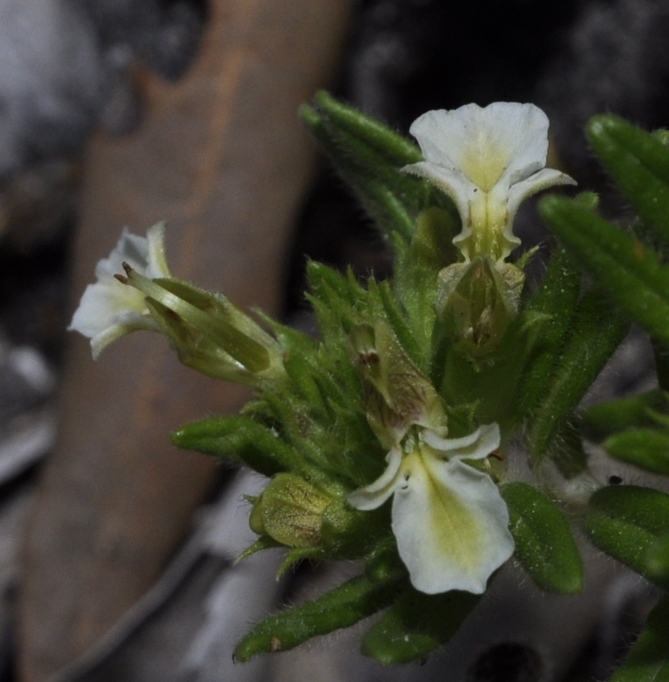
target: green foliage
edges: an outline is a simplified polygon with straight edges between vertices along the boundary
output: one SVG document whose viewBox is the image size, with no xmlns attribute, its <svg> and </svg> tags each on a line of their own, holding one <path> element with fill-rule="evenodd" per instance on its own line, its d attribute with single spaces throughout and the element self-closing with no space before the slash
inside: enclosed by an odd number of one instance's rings
<svg viewBox="0 0 669 682">
<path fill-rule="evenodd" d="M 615 179 L 618 187 L 643 220 L 654 227 L 661 238 L 669 245 L 669 149 L 659 138 L 637 128 L 620 118 L 612 115 L 594 116 L 588 124 L 588 135 L 596 152 L 605 167 Z"/>
<path fill-rule="evenodd" d="M 658 539 L 669 534 L 669 495 L 649 488 L 625 485 L 607 487 L 596 492 L 591 498 L 586 519 L 586 530 L 595 545 L 639 573 L 657 582 L 661 587 L 668 588 L 669 584 L 655 578 L 657 571 L 648 569 L 648 553 L 652 552 Z"/>
<path fill-rule="evenodd" d="M 410 662 L 423 659 L 445 643 L 456 633 L 462 623 L 479 601 L 479 596 L 465 592 L 453 591 L 434 596 L 426 595 L 410 588 L 386 612 L 365 635 L 362 642 L 362 651 L 385 665 Z"/>
<path fill-rule="evenodd" d="M 419 148 L 392 130 L 320 92 L 301 116 L 330 157 L 337 172 L 350 185 L 394 252 L 394 274 L 388 281 L 358 281 L 352 272 L 340 273 L 319 263 L 308 263 L 309 294 L 322 336 L 316 340 L 260 315 L 268 333 L 250 325 L 225 299 L 197 300 L 198 290 L 177 283 L 192 306 L 217 318 L 207 336 L 226 333 L 232 359 L 259 373 L 271 359 L 273 373 L 254 382 L 259 394 L 240 416 L 211 418 L 184 427 L 173 434 L 175 444 L 249 466 L 271 478 L 264 493 L 254 500 L 250 524 L 260 537 L 242 556 L 278 546 L 288 549 L 282 570 L 300 559 L 358 559 L 365 563 L 362 574 L 314 601 L 287 608 L 258 624 L 239 644 L 235 656 L 243 662 L 258 653 L 291 649 L 312 637 L 346 627 L 385 609 L 363 637 L 361 650 L 385 665 L 422 659 L 450 639 L 480 599 L 478 595 L 455 591 L 430 596 L 411 587 L 390 524 L 390 504 L 365 512 L 350 507 L 348 495 L 375 480 L 385 471 L 389 432 L 408 430 L 413 441 L 435 414 L 442 415 L 438 426 L 452 438 L 469 436 L 479 425 L 498 423 L 503 438 L 499 449 L 484 460 L 472 463 L 499 485 L 508 509 L 517 560 L 540 589 L 569 596 L 582 590 L 585 569 L 570 524 L 578 522 L 596 546 L 665 589 L 669 584 L 669 496 L 652 489 L 629 486 L 603 488 L 565 515 L 559 491 L 541 492 L 544 469 L 567 480 L 590 475 L 581 435 L 601 441 L 613 457 L 658 474 L 669 475 L 669 351 L 669 271 L 663 244 L 669 245 L 669 151 L 662 141 L 614 117 L 596 117 L 588 127 L 593 146 L 640 218 L 632 231 L 616 227 L 597 213 L 597 197 L 586 192 L 573 199 L 545 197 L 539 210 L 560 240 L 537 291 L 522 290 L 528 253 L 514 265 L 482 257 L 467 263 L 452 243 L 461 228 L 452 200 L 402 168 L 421 160 Z M 632 319 L 645 327 L 653 340 L 661 389 L 642 396 L 623 398 L 579 412 L 580 402 L 625 335 Z M 667 634 L 668 611 L 664 603 L 649 620 L 648 627 L 614 680 L 628 682 L 665 679 L 668 667 L 659 643 Z M 531 484 L 510 481 L 506 458 L 509 443 L 521 432 L 537 479 Z M 159 311 L 167 325 L 173 324 L 168 311 Z M 228 326 L 242 330 L 236 336 L 227 332 Z M 407 427 L 403 411 L 412 414 Z"/>
<path fill-rule="evenodd" d="M 547 591 L 562 594 L 576 594 L 582 590 L 584 577 L 583 563 L 569 524 L 561 510 L 546 496 L 528 484 L 517 482 L 505 485 L 502 489 L 503 497 L 507 503 L 510 515 L 510 529 L 516 542 L 516 557 L 538 587 Z"/>
<path fill-rule="evenodd" d="M 244 637 L 235 650 L 234 656 L 237 661 L 247 661 L 257 653 L 289 650 L 313 637 L 326 634 L 338 629 L 348 627 L 388 606 L 395 599 L 398 588 L 397 580 L 384 583 L 374 583 L 364 576 L 359 576 L 313 601 L 278 613 L 266 619 L 253 628 L 249 634 Z"/>
<path fill-rule="evenodd" d="M 637 466 L 648 471 L 669 476 L 669 431 L 663 431 L 648 429 L 634 429 L 615 434 L 604 442 L 604 448 L 612 457 Z"/>
<path fill-rule="evenodd" d="M 401 172 L 403 166 L 419 161 L 421 157 L 419 149 L 407 140 L 376 121 L 334 99 L 324 92 L 316 94 L 312 105 L 303 105 L 301 112 L 302 119 L 324 148 L 336 170 L 353 190 L 371 217 L 389 237 L 398 232 L 408 243 L 412 237 L 416 215 L 427 203 L 432 191 L 425 182 Z"/>
<path fill-rule="evenodd" d="M 540 406 L 532 415 L 528 423 L 528 440 L 531 452 L 536 459 L 541 459 L 546 453 L 562 425 L 569 419 L 572 413 L 628 331 L 629 325 L 599 292 L 593 291 L 585 295 L 576 308 L 572 319 L 571 332 L 556 360 L 547 389 L 540 399 Z"/>
<path fill-rule="evenodd" d="M 632 648 L 628 657 L 622 666 L 611 678 L 611 682 L 667 682 L 669 678 L 669 662 L 667 658 L 667 642 L 669 642 L 669 600 L 665 597 L 655 608 L 649 617 L 644 631 Z"/>
<path fill-rule="evenodd" d="M 604 287 L 621 307 L 656 338 L 664 343 L 669 342 L 669 267 L 662 265 L 659 256 L 630 234 L 621 231 L 594 212 L 564 198 L 551 196 L 543 199 L 540 205 L 541 213 L 564 243 L 594 278 Z"/>
<path fill-rule="evenodd" d="M 583 413 L 582 418 L 583 429 L 587 437 L 594 440 L 600 440 L 620 430 L 634 428 L 639 428 L 657 425 L 657 414 L 669 414 L 669 405 L 666 394 L 660 390 L 653 390 L 642 395 L 620 398 L 593 406 Z"/>
</svg>

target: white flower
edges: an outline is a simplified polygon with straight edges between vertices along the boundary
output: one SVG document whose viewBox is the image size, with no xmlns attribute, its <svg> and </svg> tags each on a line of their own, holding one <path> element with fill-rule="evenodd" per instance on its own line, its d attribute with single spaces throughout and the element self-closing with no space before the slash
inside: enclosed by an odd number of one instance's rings
<svg viewBox="0 0 669 682">
<path fill-rule="evenodd" d="M 77 331 L 91 339 L 92 355 L 96 359 L 107 345 L 126 333 L 139 329 L 159 330 L 158 325 L 150 315 L 145 302 L 146 295 L 137 289 L 124 284 L 115 277 L 123 272 L 123 263 L 127 263 L 132 269 L 150 279 L 170 276 L 164 249 L 164 223 L 159 223 L 148 229 L 147 238 L 130 234 L 125 227 L 119 241 L 109 257 L 98 262 L 95 271 L 97 282 L 87 286 L 68 329 Z"/>
<path fill-rule="evenodd" d="M 484 108 L 472 103 L 452 111 L 438 110 L 426 112 L 411 125 L 410 132 L 418 141 L 426 160 L 406 167 L 406 171 L 426 178 L 454 200 L 462 219 L 462 232 L 453 241 L 468 262 L 477 256 L 488 255 L 498 262 L 506 258 L 521 241 L 512 234 L 512 223 L 522 201 L 534 193 L 553 185 L 576 184 L 568 175 L 545 167 L 548 145 L 548 119 L 542 110 L 531 104 L 496 102 Z"/>
<path fill-rule="evenodd" d="M 466 461 L 486 458 L 499 445 L 500 435 L 498 424 L 483 425 L 467 437 L 455 439 L 442 438 L 437 430 L 419 427 L 418 438 L 409 437 L 403 446 L 398 443 L 387 455 L 387 468 L 375 482 L 348 495 L 349 504 L 360 510 L 374 510 L 392 496 L 392 528 L 396 538 L 399 554 L 408 569 L 413 586 L 424 593 L 433 594 L 454 590 L 462 590 L 478 594 L 484 592 L 489 576 L 511 556 L 514 550 L 514 541 L 508 529 L 509 517 L 507 508 L 497 487 L 488 475 L 470 466 Z"/>
</svg>

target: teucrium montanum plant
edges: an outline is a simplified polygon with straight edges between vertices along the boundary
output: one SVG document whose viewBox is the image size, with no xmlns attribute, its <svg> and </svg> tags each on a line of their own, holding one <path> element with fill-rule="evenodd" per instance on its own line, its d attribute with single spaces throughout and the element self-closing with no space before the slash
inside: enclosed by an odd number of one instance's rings
<svg viewBox="0 0 669 682">
<path fill-rule="evenodd" d="M 513 555 L 539 588 L 567 595 L 581 590 L 584 569 L 562 502 L 569 503 L 572 521 L 583 522 L 597 544 L 617 557 L 614 534 L 606 524 L 617 520 L 616 491 L 599 490 L 594 510 L 586 513 L 587 496 L 599 486 L 590 473 L 578 431 L 577 405 L 626 332 L 627 322 L 599 289 L 584 287 L 576 261 L 568 252 L 557 248 L 538 290 L 527 290 L 523 268 L 532 254 L 510 261 L 518 242 L 512 223 L 523 199 L 549 186 L 575 183 L 565 173 L 545 167 L 548 142 L 547 116 L 532 104 L 501 103 L 425 113 L 410 128 L 420 147 L 321 92 L 301 115 L 389 243 L 394 255 L 394 276 L 384 281 L 368 278 L 366 283 L 313 262 L 308 266 L 310 296 L 322 335 L 314 340 L 263 315 L 240 312 L 223 294 L 206 292 L 171 276 L 164 258 L 162 226 L 152 227 L 146 239 L 124 233 L 112 255 L 97 266 L 98 282 L 87 289 L 71 327 L 90 337 L 95 356 L 120 335 L 141 328 L 164 332 L 183 363 L 213 377 L 253 386 L 257 397 L 238 415 L 208 419 L 183 427 L 172 436 L 179 445 L 242 463 L 269 477 L 265 491 L 251 502 L 250 525 L 259 538 L 241 557 L 279 546 L 286 550 L 282 571 L 301 559 L 360 559 L 360 575 L 311 602 L 279 612 L 257 625 L 238 646 L 235 656 L 242 661 L 259 652 L 285 649 L 385 610 L 363 637 L 362 650 L 385 664 L 423 657 L 453 636 L 501 566 Z M 511 442 L 525 437 L 534 483 L 511 481 L 508 464 Z M 592 196 L 584 195 L 559 210 L 595 225 Z M 650 561 L 662 574 L 665 548 L 658 544 Z"/>
</svg>

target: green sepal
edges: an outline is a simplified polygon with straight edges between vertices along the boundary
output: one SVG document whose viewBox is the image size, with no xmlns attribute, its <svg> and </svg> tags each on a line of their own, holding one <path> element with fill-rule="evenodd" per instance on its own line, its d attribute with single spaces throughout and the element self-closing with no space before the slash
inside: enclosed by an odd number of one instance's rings
<svg viewBox="0 0 669 682">
<path fill-rule="evenodd" d="M 366 308 L 368 297 L 367 293 L 355 280 L 352 274 L 345 276 L 329 267 L 311 260 L 307 265 L 308 281 L 313 293 L 308 297 L 314 308 L 318 321 L 320 330 L 324 338 L 338 340 L 360 321 L 356 314 Z"/>
<path fill-rule="evenodd" d="M 259 309 L 253 308 L 252 311 L 274 335 L 279 343 L 280 347 L 286 352 L 299 352 L 306 355 L 313 353 L 316 349 L 318 344 L 316 340 L 310 336 L 292 327 L 280 323 Z"/>
<path fill-rule="evenodd" d="M 387 665 L 409 662 L 422 659 L 447 642 L 458 630 L 466 618 L 479 601 L 480 596 L 460 591 L 453 591 L 436 595 L 427 595 L 409 587 L 407 592 L 376 622 L 364 636 L 361 647 L 362 653 L 376 659 L 380 664 Z"/>
<path fill-rule="evenodd" d="M 647 620 L 645 629 L 633 646 L 625 662 L 612 676 L 610 682 L 669 682 L 669 600 L 666 596 L 653 610 Z"/>
<path fill-rule="evenodd" d="M 538 587 L 547 591 L 562 594 L 577 594 L 583 589 L 584 571 L 582 559 L 569 524 L 563 513 L 550 499 L 530 485 L 520 482 L 514 482 L 501 487 L 501 494 L 507 504 L 510 516 L 509 528 L 515 540 L 515 556 Z"/>
<path fill-rule="evenodd" d="M 408 324 L 420 347 L 422 353 L 426 358 L 432 351 L 432 343 L 436 313 L 435 307 L 438 290 L 438 272 L 413 255 L 409 246 L 398 237 L 393 240 L 395 254 L 394 271 L 392 282 L 389 286 L 398 308 L 402 310 Z"/>
<path fill-rule="evenodd" d="M 611 115 L 600 115 L 592 118 L 587 128 L 589 138 L 602 163 L 614 178 L 619 188 L 641 217 L 653 225 L 666 244 L 669 244 L 669 149 L 653 135 L 637 128 L 621 118 Z"/>
<path fill-rule="evenodd" d="M 606 451 L 614 458 L 652 472 L 669 476 L 669 432 L 655 429 L 646 428 L 624 431 L 616 434 L 607 439 L 603 444 Z"/>
<path fill-rule="evenodd" d="M 277 613 L 257 624 L 249 634 L 244 637 L 235 650 L 234 659 L 240 661 L 246 661 L 256 654 L 292 649 L 310 638 L 330 633 L 335 630 L 351 626 L 390 605 L 396 598 L 399 581 L 389 581 L 385 583 L 372 582 L 365 576 L 358 576 L 313 601 Z"/>
<path fill-rule="evenodd" d="M 547 394 L 541 397 L 538 409 L 529 417 L 528 444 L 533 457 L 537 462 L 545 456 L 557 433 L 581 400 L 624 337 L 630 326 L 617 310 L 612 308 L 607 298 L 598 291 L 591 291 L 583 297 L 576 311 L 568 340 L 558 359 Z"/>
<path fill-rule="evenodd" d="M 284 471 L 299 471 L 303 469 L 301 455 L 272 429 L 247 416 L 226 416 L 207 419 L 191 423 L 178 429 L 171 434 L 171 441 L 179 447 L 245 464 L 256 471 L 266 476 L 272 476 Z"/>
<path fill-rule="evenodd" d="M 561 197 L 549 196 L 540 201 L 540 211 L 544 218 L 591 275 L 608 290 L 619 305 L 651 334 L 664 344 L 669 344 L 669 267 L 663 266 L 654 252 L 632 236 L 620 230 L 593 212 L 585 209 Z"/>
<path fill-rule="evenodd" d="M 585 528 L 591 540 L 596 546 L 665 589 L 669 586 L 666 581 L 655 578 L 648 569 L 648 553 L 659 538 L 669 534 L 669 495 L 649 488 L 625 485 L 607 487 L 598 491 L 591 497 L 585 522 Z"/>
<path fill-rule="evenodd" d="M 275 346 L 275 341 L 246 315 L 236 308 L 224 295 L 205 291 L 187 282 L 170 278 L 159 278 L 152 280 L 157 292 L 161 289 L 167 292 L 154 300 L 150 293 L 147 303 L 159 323 L 163 325 L 168 335 L 172 329 L 178 338 L 179 333 L 206 335 L 230 356 L 242 364 L 250 372 L 256 373 L 267 369 L 270 365 L 271 360 L 268 348 Z M 180 333 L 178 322 L 172 319 L 175 313 L 187 323 L 189 328 Z M 133 272 L 128 278 L 131 283 L 136 276 Z M 171 314 L 160 314 L 165 310 L 170 310 Z M 194 343 L 194 338 L 186 342 Z"/>
<path fill-rule="evenodd" d="M 420 212 L 417 217 L 415 231 L 410 245 L 409 254 L 413 262 L 431 270 L 435 274 L 445 267 L 458 261 L 458 249 L 453 245 L 452 240 L 458 233 L 460 229 L 459 218 L 457 218 L 449 211 L 437 206 L 431 206 Z"/>
<path fill-rule="evenodd" d="M 268 536 L 264 536 L 259 538 L 251 545 L 241 552 L 240 555 L 235 558 L 234 565 L 236 565 L 242 562 L 258 552 L 268 549 L 272 549 L 282 547 L 282 545 Z"/>
<path fill-rule="evenodd" d="M 387 281 L 378 283 L 373 279 L 369 279 L 370 304 L 374 306 L 381 311 L 390 324 L 401 346 L 408 356 L 423 371 L 427 363 L 426 356 L 427 349 L 422 348 L 416 339 L 413 328 L 407 323 L 407 316 L 406 311 L 400 309 Z"/>
<path fill-rule="evenodd" d="M 297 564 L 303 561 L 308 560 L 327 559 L 323 551 L 318 548 L 310 547 L 312 548 L 294 548 L 288 551 L 277 571 L 276 578 L 278 580 L 283 577 L 286 572 Z"/>
</svg>

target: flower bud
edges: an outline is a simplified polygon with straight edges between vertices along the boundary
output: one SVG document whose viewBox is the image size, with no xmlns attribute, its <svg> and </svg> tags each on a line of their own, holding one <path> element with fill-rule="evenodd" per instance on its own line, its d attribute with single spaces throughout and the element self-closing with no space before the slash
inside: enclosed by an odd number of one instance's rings
<svg viewBox="0 0 669 682">
<path fill-rule="evenodd" d="M 479 355 L 485 354 L 500 342 L 510 322 L 517 315 L 524 278 L 524 273 L 514 265 L 502 262 L 494 263 L 490 257 L 482 257 L 468 263 L 454 264 L 442 270 L 439 276 L 439 292 L 437 304 L 438 315 L 450 326 L 452 335 L 458 340 L 464 342 L 472 354 Z"/>
<path fill-rule="evenodd" d="M 321 528 L 325 511 L 332 500 L 329 496 L 299 476 L 289 473 L 281 473 L 274 477 L 254 505 L 250 520 L 251 529 L 261 535 L 266 535 L 278 542 L 289 547 L 298 548 L 316 547 L 322 544 Z"/>
</svg>

